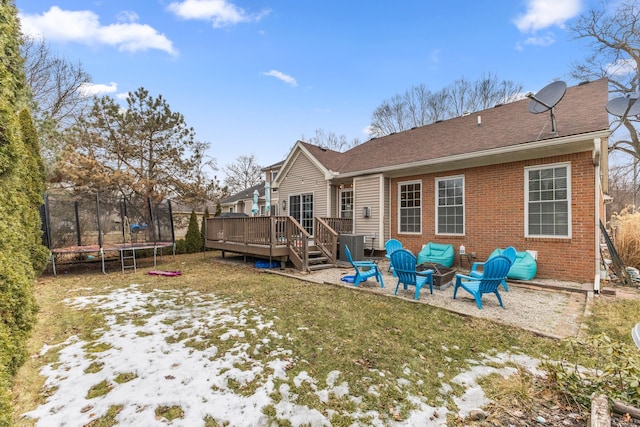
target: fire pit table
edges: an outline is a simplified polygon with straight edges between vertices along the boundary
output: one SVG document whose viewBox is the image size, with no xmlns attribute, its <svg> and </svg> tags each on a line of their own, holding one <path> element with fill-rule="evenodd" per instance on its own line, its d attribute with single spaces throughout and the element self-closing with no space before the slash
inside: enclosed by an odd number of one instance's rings
<svg viewBox="0 0 640 427">
<path fill-rule="evenodd" d="M 444 290 L 452 286 L 453 286 L 453 280 L 455 279 L 456 269 L 448 268 L 441 264 L 435 263 L 423 263 L 416 266 L 416 271 L 423 271 L 429 269 L 433 269 L 433 285 L 434 289 L 440 290 Z"/>
</svg>

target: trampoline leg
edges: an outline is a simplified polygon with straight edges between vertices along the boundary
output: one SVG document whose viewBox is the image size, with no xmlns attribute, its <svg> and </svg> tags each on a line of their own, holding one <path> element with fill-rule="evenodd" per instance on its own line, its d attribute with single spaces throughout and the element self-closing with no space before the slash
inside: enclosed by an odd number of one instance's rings
<svg viewBox="0 0 640 427">
<path fill-rule="evenodd" d="M 100 252 L 101 256 L 102 270 L 103 274 L 107 274 L 105 268 L 105 261 L 104 252 L 101 248 Z"/>
<path fill-rule="evenodd" d="M 50 257 L 51 259 L 52 267 L 52 271 L 54 276 L 57 276 L 56 268 L 55 263 L 55 257 L 53 253 L 52 253 Z"/>
<path fill-rule="evenodd" d="M 156 267 L 157 263 L 157 248 L 158 247 L 154 246 L 154 268 Z"/>
</svg>

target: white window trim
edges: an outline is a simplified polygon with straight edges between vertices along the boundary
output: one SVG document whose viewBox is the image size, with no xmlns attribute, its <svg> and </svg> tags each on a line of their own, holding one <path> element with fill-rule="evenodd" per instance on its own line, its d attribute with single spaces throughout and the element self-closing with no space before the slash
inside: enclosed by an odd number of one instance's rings
<svg viewBox="0 0 640 427">
<path fill-rule="evenodd" d="M 525 167 L 524 171 L 524 236 L 527 238 L 541 238 L 564 239 L 572 239 L 572 210 L 571 169 L 571 162 L 558 162 L 560 163 L 555 163 Z M 567 167 L 567 193 L 568 225 L 567 236 L 551 235 L 530 235 L 528 229 L 529 231 L 529 171 L 553 168 L 558 167 Z"/>
<path fill-rule="evenodd" d="M 466 183 L 464 175 L 456 175 L 454 176 L 447 176 L 434 179 L 434 191 L 435 217 L 434 221 L 435 227 L 435 235 L 460 236 L 465 236 L 466 230 Z M 438 184 L 442 181 L 452 180 L 454 179 L 462 179 L 462 201 L 463 217 L 463 221 L 462 225 L 463 229 L 462 233 L 439 233 L 438 212 Z"/>
<path fill-rule="evenodd" d="M 355 196 L 354 189 L 352 188 L 342 188 L 344 189 L 339 189 L 338 200 L 338 215 L 341 219 L 342 217 L 342 194 L 345 192 L 351 192 L 352 194 L 352 205 L 351 203 L 352 209 L 351 208 L 352 215 L 352 219 L 354 218 L 355 214 L 354 209 L 355 211 Z"/>
<path fill-rule="evenodd" d="M 397 187 L 397 230 L 398 234 L 409 235 L 422 235 L 422 231 L 423 203 L 422 197 L 424 190 L 424 185 L 421 179 L 417 179 L 419 180 L 415 180 L 398 182 Z M 421 186 L 420 195 L 420 232 L 411 232 L 401 231 L 401 186 L 406 185 L 414 184 L 418 182 Z"/>
</svg>

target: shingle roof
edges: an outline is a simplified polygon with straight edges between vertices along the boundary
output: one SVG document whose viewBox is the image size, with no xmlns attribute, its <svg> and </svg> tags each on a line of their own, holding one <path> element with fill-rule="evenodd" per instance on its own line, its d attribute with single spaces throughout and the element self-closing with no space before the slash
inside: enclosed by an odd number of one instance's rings
<svg viewBox="0 0 640 427">
<path fill-rule="evenodd" d="M 310 153 L 328 169 L 335 171 L 339 170 L 340 166 L 344 163 L 345 153 L 343 153 L 328 149 L 319 147 L 315 145 L 301 141 L 299 141 Z"/>
<path fill-rule="evenodd" d="M 246 200 L 253 199 L 254 190 L 258 190 L 260 198 L 265 196 L 265 183 L 263 182 L 245 190 L 239 192 L 224 199 L 219 203 L 223 204 L 227 204 L 234 203 L 241 200 Z"/>
<path fill-rule="evenodd" d="M 557 134 L 551 134 L 550 112 L 535 114 L 529 112 L 529 98 L 459 117 L 370 140 L 343 153 L 323 149 L 307 143 L 302 144 L 328 169 L 342 173 L 349 173 L 399 165 L 524 144 L 534 144 L 538 141 L 605 130 L 609 128 L 608 115 L 605 109 L 608 97 L 608 83 L 605 78 L 595 81 L 568 88 L 564 97 L 554 109 L 557 125 Z"/>
</svg>

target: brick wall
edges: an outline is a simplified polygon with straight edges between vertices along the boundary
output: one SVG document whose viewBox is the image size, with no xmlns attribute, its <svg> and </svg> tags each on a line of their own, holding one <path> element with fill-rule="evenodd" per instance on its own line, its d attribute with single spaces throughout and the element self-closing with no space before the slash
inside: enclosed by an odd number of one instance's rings
<svg viewBox="0 0 640 427">
<path fill-rule="evenodd" d="M 536 277 L 588 282 L 592 282 L 596 273 L 595 266 L 595 170 L 590 152 L 581 153 L 513 163 L 495 165 L 435 174 L 425 174 L 391 179 L 391 236 L 401 241 L 403 245 L 415 253 L 419 252 L 422 246 L 430 241 L 453 244 L 457 255 L 459 246 L 464 245 L 467 253 L 475 252 L 479 261 L 483 261 L 495 248 L 513 246 L 519 251 L 534 250 L 538 252 L 538 268 Z M 525 208 L 524 203 L 525 167 L 550 164 L 560 162 L 571 162 L 571 211 L 572 229 L 571 238 L 525 238 Z M 450 176 L 464 176 L 465 236 L 435 235 L 435 179 Z M 398 233 L 398 182 L 422 179 L 422 231 L 420 235 Z"/>
</svg>

